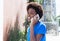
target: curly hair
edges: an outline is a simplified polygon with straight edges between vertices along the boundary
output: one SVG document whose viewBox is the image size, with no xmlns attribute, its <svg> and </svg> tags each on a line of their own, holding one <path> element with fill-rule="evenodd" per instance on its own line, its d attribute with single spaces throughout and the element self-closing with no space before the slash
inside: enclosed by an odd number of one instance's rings
<svg viewBox="0 0 60 41">
<path fill-rule="evenodd" d="M 29 3 L 28 3 L 27 7 L 27 11 L 31 8 L 32 8 L 36 11 L 36 15 L 37 13 L 41 19 L 43 15 L 43 10 L 41 5 L 36 3 L 37 2 L 31 2 Z"/>
</svg>

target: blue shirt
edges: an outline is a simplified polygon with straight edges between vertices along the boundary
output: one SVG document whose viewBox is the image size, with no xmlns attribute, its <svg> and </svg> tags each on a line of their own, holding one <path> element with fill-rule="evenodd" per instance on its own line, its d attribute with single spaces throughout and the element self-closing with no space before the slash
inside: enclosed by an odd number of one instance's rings
<svg viewBox="0 0 60 41">
<path fill-rule="evenodd" d="M 34 29 L 34 36 L 36 36 L 38 34 L 42 34 L 43 35 L 41 39 L 39 40 L 42 41 L 46 41 L 46 35 L 45 37 L 46 32 L 46 28 L 45 24 L 39 21 L 35 24 Z M 27 32 L 27 41 L 30 41 L 30 27 L 28 27 Z"/>
</svg>

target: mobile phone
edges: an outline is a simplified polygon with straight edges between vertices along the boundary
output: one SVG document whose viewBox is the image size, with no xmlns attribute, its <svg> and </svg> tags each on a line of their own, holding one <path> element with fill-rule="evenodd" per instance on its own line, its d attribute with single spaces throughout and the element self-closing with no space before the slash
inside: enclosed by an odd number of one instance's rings
<svg viewBox="0 0 60 41">
<path fill-rule="evenodd" d="M 39 15 L 38 14 L 34 16 L 34 19 L 38 21 L 39 19 Z"/>
</svg>

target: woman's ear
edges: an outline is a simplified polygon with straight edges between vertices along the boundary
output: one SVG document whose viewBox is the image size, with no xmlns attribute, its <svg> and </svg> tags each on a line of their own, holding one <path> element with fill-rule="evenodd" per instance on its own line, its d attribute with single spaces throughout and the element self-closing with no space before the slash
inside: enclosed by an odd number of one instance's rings
<svg viewBox="0 0 60 41">
<path fill-rule="evenodd" d="M 37 13 L 37 18 L 39 21 L 39 15 Z"/>
</svg>

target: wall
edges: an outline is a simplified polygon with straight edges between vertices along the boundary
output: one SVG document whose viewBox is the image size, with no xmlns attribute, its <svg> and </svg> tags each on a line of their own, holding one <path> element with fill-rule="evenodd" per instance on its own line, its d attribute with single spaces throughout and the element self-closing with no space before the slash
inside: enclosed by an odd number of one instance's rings
<svg viewBox="0 0 60 41">
<path fill-rule="evenodd" d="M 5 41 L 7 41 L 8 35 L 8 33 L 10 22 L 13 27 L 15 21 L 16 15 L 18 12 L 19 14 L 19 22 L 22 30 L 23 28 L 24 30 L 22 23 L 24 22 L 24 18 L 26 13 L 26 2 L 28 1 L 24 0 L 4 0 L 4 22 L 3 26 L 4 24 L 3 31 L 3 36 L 4 34 L 3 39 Z"/>
</svg>

